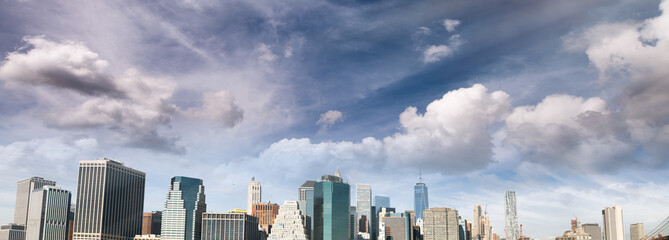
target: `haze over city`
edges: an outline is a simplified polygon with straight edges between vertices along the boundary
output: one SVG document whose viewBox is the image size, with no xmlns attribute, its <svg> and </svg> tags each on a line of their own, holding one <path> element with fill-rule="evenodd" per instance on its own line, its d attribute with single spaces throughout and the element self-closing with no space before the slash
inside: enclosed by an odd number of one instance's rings
<svg viewBox="0 0 669 240">
<path fill-rule="evenodd" d="M 559 1 L 472 1 L 468 0 L 380 1 L 271 1 L 265 0 L 243 1 L 7 1 L 0 2 L 0 203 L 0 224 L 13 222 L 18 181 L 36 176 L 55 181 L 76 198 L 79 161 L 109 158 L 146 173 L 143 212 L 162 211 L 173 176 L 186 176 L 201 179 L 205 188 L 207 211 L 223 213 L 236 208 L 247 209 L 247 188 L 252 178 L 262 183 L 262 200 L 281 204 L 298 200 L 298 188 L 307 180 L 316 181 L 339 170 L 344 181 L 351 185 L 351 206 L 355 206 L 355 184 L 369 184 L 374 195 L 388 196 L 396 211 L 414 210 L 414 186 L 420 181 L 429 187 L 429 206 L 456 209 L 463 218 L 471 218 L 475 203 L 486 208 L 495 234 L 505 236 L 505 190 L 515 191 L 518 221 L 523 227 L 523 236 L 545 240 L 561 237 L 575 216 L 583 223 L 602 223 L 602 209 L 617 205 L 623 207 L 626 238 L 631 223 L 644 223 L 648 231 L 669 217 L 669 66 L 669 0 Z"/>
</svg>

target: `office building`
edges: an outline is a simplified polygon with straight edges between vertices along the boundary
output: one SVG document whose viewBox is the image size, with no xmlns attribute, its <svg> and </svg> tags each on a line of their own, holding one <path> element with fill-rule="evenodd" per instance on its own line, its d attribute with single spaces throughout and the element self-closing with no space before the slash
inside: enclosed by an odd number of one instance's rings
<svg viewBox="0 0 669 240">
<path fill-rule="evenodd" d="M 68 218 L 68 235 L 67 239 L 70 240 L 74 239 L 73 238 L 74 232 L 74 223 L 75 209 L 74 204 L 71 204 L 69 209 Z"/>
<path fill-rule="evenodd" d="M 427 209 L 429 209 L 428 194 L 428 189 L 425 183 L 422 183 L 422 179 L 421 177 L 421 181 L 414 186 L 414 210 L 416 214 L 416 219 L 422 219 L 423 217 L 423 211 Z"/>
<path fill-rule="evenodd" d="M 313 224 L 314 210 L 314 184 L 317 182 L 308 180 L 302 185 L 298 189 L 298 205 L 302 214 L 307 215 L 309 222 L 308 229 L 309 235 L 313 231 L 313 227 L 314 223 Z"/>
<path fill-rule="evenodd" d="M 587 224 L 582 224 L 584 231 L 591 235 L 591 240 L 602 240 L 602 230 L 600 226 L 596 223 L 589 223 Z"/>
<path fill-rule="evenodd" d="M 262 202 L 262 188 L 260 182 L 256 181 L 255 182 L 255 177 L 252 177 L 251 181 L 249 182 L 247 196 L 247 212 L 252 212 L 252 210 L 253 204 L 257 204 Z"/>
<path fill-rule="evenodd" d="M 79 162 L 79 175 L 78 179 L 74 234 L 73 239 L 78 240 L 102 239 L 109 240 L 130 240 L 141 233 L 144 199 L 145 173 L 125 166 L 120 162 L 104 158 L 103 159 Z"/>
<path fill-rule="evenodd" d="M 258 218 L 244 213 L 204 213 L 202 216 L 202 240 L 260 240 L 263 232 L 258 230 Z"/>
<path fill-rule="evenodd" d="M 505 230 L 508 240 L 516 240 L 520 238 L 520 233 L 517 213 L 516 208 L 516 198 L 515 191 L 505 191 Z"/>
<path fill-rule="evenodd" d="M 279 212 L 280 206 L 275 203 L 266 202 L 268 203 L 260 203 L 252 205 L 252 214 L 250 215 L 257 217 L 260 225 L 265 233 L 268 234 L 271 232 L 272 225 L 274 224 L 275 219 Z"/>
<path fill-rule="evenodd" d="M 10 223 L 10 224 L 0 226 L 0 240 L 25 240 L 26 233 L 25 230 L 25 225 L 22 225 Z"/>
<path fill-rule="evenodd" d="M 412 240 L 412 226 L 411 219 L 409 215 L 405 213 L 397 213 L 392 209 L 383 207 L 378 217 L 380 226 L 378 239 L 381 240 L 391 239 L 396 240 Z"/>
<path fill-rule="evenodd" d="M 424 211 L 423 224 L 424 240 L 459 240 L 459 229 L 458 214 L 457 210 L 452 209 L 448 208 L 431 208 Z"/>
<path fill-rule="evenodd" d="M 268 240 L 308 240 L 307 221 L 306 215 L 303 215 L 298 206 L 298 202 L 294 201 L 285 201 L 283 206 L 280 207 L 278 215 L 276 216 L 272 230 L 268 237 Z"/>
<path fill-rule="evenodd" d="M 585 230 L 582 226 L 579 219 L 578 218 L 571 220 L 571 229 L 564 232 L 563 236 L 559 237 L 556 237 L 556 240 L 590 240 L 592 239 L 590 235 Z"/>
<path fill-rule="evenodd" d="M 30 198 L 28 220 L 26 227 L 26 240 L 67 240 L 68 234 L 68 217 L 70 209 L 71 197 L 70 191 L 64 190 L 59 187 L 51 186 L 46 185 L 42 188 L 34 190 L 31 194 Z"/>
<path fill-rule="evenodd" d="M 334 175 L 323 175 L 320 181 L 314 184 L 314 228 L 312 240 L 340 240 L 350 238 L 349 228 L 350 220 L 350 186 L 344 182 L 338 169 Z"/>
<path fill-rule="evenodd" d="M 166 240 L 200 240 L 201 228 L 201 219 L 202 213 L 206 212 L 205 188 L 201 179 L 179 176 L 174 176 L 171 181 L 162 213 L 161 230 L 161 239 Z"/>
<path fill-rule="evenodd" d="M 29 202 L 32 191 L 42 188 L 44 186 L 55 186 L 57 182 L 52 181 L 39 177 L 33 177 L 17 182 L 17 187 L 15 208 L 14 217 L 14 224 L 26 225 L 27 223 L 29 208 Z"/>
<path fill-rule="evenodd" d="M 482 234 L 484 231 L 482 224 L 483 220 L 483 213 L 482 208 L 480 204 L 475 204 L 474 206 L 472 224 L 471 231 L 472 239 L 475 240 L 481 240 L 482 238 Z"/>
<path fill-rule="evenodd" d="M 643 223 L 636 223 L 630 225 L 630 236 L 631 236 L 630 240 L 642 240 L 645 236 L 644 227 Z"/>
<path fill-rule="evenodd" d="M 603 222 L 603 240 L 624 240 L 624 226 L 623 221 L 622 208 L 617 205 L 613 207 L 606 207 L 602 210 Z"/>
<path fill-rule="evenodd" d="M 355 229 L 355 233 L 371 233 L 371 221 L 369 221 L 374 213 L 372 213 L 372 192 L 371 188 L 369 184 L 356 184 L 356 219 L 355 223 L 356 227 Z M 368 235 L 361 235 L 361 239 L 370 239 L 364 237 Z M 364 219 L 364 221 L 360 220 Z M 364 224 L 361 226 L 360 224 Z"/>
<path fill-rule="evenodd" d="M 153 212 L 145 213 L 143 214 L 142 229 L 142 235 L 160 235 L 161 233 L 162 216 L 162 212 L 160 211 L 151 211 Z"/>
<path fill-rule="evenodd" d="M 390 198 L 386 196 L 382 196 L 376 195 L 374 198 L 374 205 L 376 208 L 376 216 L 380 212 L 383 207 L 389 208 L 390 206 Z"/>
<path fill-rule="evenodd" d="M 356 207 L 354 206 L 350 206 L 349 211 L 349 228 L 348 233 L 349 231 L 349 239 L 353 240 L 356 239 L 356 230 L 355 232 L 356 224 L 356 214 L 357 216 Z"/>
</svg>

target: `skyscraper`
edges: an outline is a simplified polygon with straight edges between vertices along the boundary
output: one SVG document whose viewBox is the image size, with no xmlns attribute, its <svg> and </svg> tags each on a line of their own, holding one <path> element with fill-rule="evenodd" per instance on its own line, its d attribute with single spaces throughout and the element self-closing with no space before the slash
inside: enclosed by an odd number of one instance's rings
<svg viewBox="0 0 669 240">
<path fill-rule="evenodd" d="M 257 204 L 261 202 L 262 200 L 262 191 L 260 182 L 255 181 L 255 177 L 252 177 L 251 181 L 250 181 L 248 186 L 247 201 L 247 212 L 251 212 L 252 210 L 253 204 Z"/>
<path fill-rule="evenodd" d="M 427 186 L 423 183 L 422 182 L 422 178 L 421 178 L 419 183 L 417 183 L 414 187 L 414 210 L 416 214 L 416 219 L 422 219 L 423 217 L 423 211 L 427 209 L 429 209 L 428 194 L 428 190 Z"/>
<path fill-rule="evenodd" d="M 252 205 L 252 210 L 251 215 L 257 217 L 260 225 L 263 229 L 266 234 L 269 234 L 274 223 L 275 219 L 279 212 L 280 206 L 275 203 L 266 202 L 268 203 L 260 203 Z"/>
<path fill-rule="evenodd" d="M 586 232 L 583 228 L 578 218 L 571 220 L 571 228 L 572 229 L 565 231 L 562 237 L 556 237 L 556 240 L 590 240 L 592 239 L 591 235 Z"/>
<path fill-rule="evenodd" d="M 55 186 L 57 182 L 52 181 L 39 177 L 34 177 L 26 179 L 17 182 L 17 188 L 15 208 L 14 219 L 14 224 L 26 225 L 28 217 L 29 205 L 30 196 L 33 190 L 39 189 L 45 186 Z"/>
<path fill-rule="evenodd" d="M 314 228 L 312 240 L 340 240 L 349 238 L 350 199 L 350 186 L 342 180 L 339 170 L 333 175 L 323 175 L 320 182 L 315 183 L 314 188 Z"/>
<path fill-rule="evenodd" d="M 268 240 L 306 240 L 308 239 L 306 226 L 308 221 L 298 208 L 298 203 L 294 201 L 285 201 L 283 206 L 280 207 L 279 212 L 274 221 L 271 233 L 268 237 Z"/>
<path fill-rule="evenodd" d="M 167 194 L 163 212 L 162 211 L 161 234 L 161 239 L 170 240 L 200 240 L 201 228 L 201 221 L 202 213 L 206 212 L 205 191 L 202 179 L 180 176 L 176 176 L 171 179 L 171 183 Z"/>
<path fill-rule="evenodd" d="M 315 181 L 308 180 L 302 185 L 298 189 L 298 200 L 299 200 L 298 204 L 301 212 L 307 216 L 310 223 L 308 226 L 308 231 L 310 235 L 313 229 L 314 205 L 314 187 Z"/>
<path fill-rule="evenodd" d="M 424 229 L 424 240 L 459 240 L 459 229 L 458 214 L 457 210 L 452 209 L 448 208 L 431 208 L 424 211 L 423 223 Z"/>
<path fill-rule="evenodd" d="M 378 239 L 382 239 L 384 240 L 388 239 L 399 240 L 410 240 L 412 237 L 412 228 L 411 217 L 406 213 L 397 213 L 392 209 L 383 207 L 378 217 L 379 218 L 380 230 Z"/>
<path fill-rule="evenodd" d="M 11 223 L 9 224 L 0 226 L 0 239 L 3 240 L 25 240 L 25 234 L 26 234 L 25 230 L 26 226 L 18 224 Z"/>
<path fill-rule="evenodd" d="M 381 210 L 384 207 L 389 208 L 390 206 L 390 198 L 386 196 L 382 196 L 376 195 L 374 198 L 374 205 L 376 208 L 376 214 L 378 214 Z"/>
<path fill-rule="evenodd" d="M 31 194 L 29 208 L 28 221 L 26 227 L 26 240 L 67 240 L 68 234 L 68 218 L 71 199 L 71 195 L 70 191 L 64 190 L 59 187 L 51 186 L 46 185 L 42 188 L 34 190 Z"/>
<path fill-rule="evenodd" d="M 258 218 L 244 213 L 203 213 L 202 218 L 202 240 L 260 240 L 262 232 L 258 230 Z"/>
<path fill-rule="evenodd" d="M 144 201 L 145 173 L 125 166 L 120 162 L 105 158 L 97 160 L 85 161 L 79 161 L 79 175 L 78 179 L 74 235 L 74 240 L 106 239 L 111 240 L 130 240 L 136 235 L 140 234 L 142 226 L 142 217 Z"/>
<path fill-rule="evenodd" d="M 475 204 L 474 206 L 472 223 L 471 232 L 472 239 L 477 240 L 477 239 L 481 239 L 482 232 L 484 231 L 482 224 L 483 218 L 483 212 L 480 204 Z"/>
<path fill-rule="evenodd" d="M 602 231 L 600 226 L 596 223 L 589 223 L 587 224 L 583 224 L 584 231 L 591 235 L 592 238 L 590 239 L 595 240 L 602 240 Z"/>
<path fill-rule="evenodd" d="M 617 205 L 613 207 L 606 207 L 602 210 L 603 222 L 603 240 L 624 240 L 624 225 L 623 223 L 622 208 Z"/>
<path fill-rule="evenodd" d="M 519 240 L 520 235 L 518 220 L 516 208 L 516 198 L 515 191 L 505 191 L 505 229 L 507 236 L 507 240 Z"/>
<path fill-rule="evenodd" d="M 630 236 L 631 236 L 630 240 L 640 240 L 644 238 L 645 236 L 644 227 L 643 223 L 636 223 L 630 225 Z"/>
<path fill-rule="evenodd" d="M 360 226 L 361 221 L 359 220 L 363 219 L 371 220 L 372 216 L 371 206 L 372 198 L 372 192 L 371 188 L 369 184 L 356 184 L 356 220 L 355 224 L 356 226 L 355 231 L 356 235 L 359 232 L 366 233 L 370 233 L 371 227 L 371 221 L 365 221 L 361 222 L 366 226 Z M 365 239 L 369 239 L 372 235 L 366 234 L 361 236 Z M 369 236 L 365 238 L 364 236 Z"/>
</svg>

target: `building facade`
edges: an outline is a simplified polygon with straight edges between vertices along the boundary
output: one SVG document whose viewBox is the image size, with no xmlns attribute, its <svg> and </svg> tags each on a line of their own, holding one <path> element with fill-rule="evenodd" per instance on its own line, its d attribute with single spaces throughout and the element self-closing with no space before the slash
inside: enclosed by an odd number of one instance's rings
<svg viewBox="0 0 669 240">
<path fill-rule="evenodd" d="M 160 235 L 150 234 L 144 235 L 144 234 L 142 235 L 136 235 L 134 239 L 135 240 L 161 240 L 161 239 Z"/>
<path fill-rule="evenodd" d="M 71 195 L 70 191 L 64 190 L 59 187 L 51 186 L 44 186 L 44 187 L 33 191 L 30 198 L 28 220 L 26 227 L 26 240 L 67 240 L 69 223 L 68 216 L 70 211 Z"/>
<path fill-rule="evenodd" d="M 314 185 L 317 181 L 311 181 L 307 181 L 298 188 L 298 204 L 301 212 L 308 217 L 309 223 L 308 227 L 308 231 L 311 233 L 313 231 L 314 205 Z"/>
<path fill-rule="evenodd" d="M 142 235 L 160 235 L 161 233 L 162 216 L 162 212 L 160 211 L 151 211 L 153 212 L 145 213 L 143 214 L 142 229 Z"/>
<path fill-rule="evenodd" d="M 392 209 L 383 207 L 378 217 L 379 221 L 379 229 L 378 240 L 384 240 L 388 239 L 397 240 L 412 240 L 412 227 L 411 218 L 408 214 L 404 213 L 397 213 Z"/>
<path fill-rule="evenodd" d="M 563 236 L 559 237 L 556 237 L 556 240 L 590 240 L 592 239 L 590 234 L 585 231 L 580 222 L 578 219 L 575 219 L 571 220 L 571 229 L 564 232 Z"/>
<path fill-rule="evenodd" d="M 206 212 L 206 207 L 205 188 L 201 179 L 180 176 L 176 176 L 171 179 L 171 182 L 162 213 L 161 230 L 161 239 L 168 240 L 200 240 L 202 218 L 202 213 Z"/>
<path fill-rule="evenodd" d="M 52 181 L 39 177 L 33 177 L 31 178 L 25 179 L 18 182 L 17 183 L 16 201 L 15 205 L 14 222 L 15 224 L 26 225 L 27 223 L 29 208 L 29 202 L 32 191 L 39 189 L 45 186 L 55 186 L 57 182 Z"/>
<path fill-rule="evenodd" d="M 346 183 L 344 183 L 338 170 L 334 175 L 323 175 L 320 182 L 315 183 L 314 188 L 314 228 L 312 240 L 344 240 L 350 238 L 349 228 L 350 220 L 350 186 Z"/>
<path fill-rule="evenodd" d="M 471 233 L 472 239 L 477 240 L 483 239 L 482 238 L 482 234 L 484 231 L 482 223 L 483 221 L 483 213 L 482 208 L 480 204 L 475 204 L 474 206 L 472 224 L 471 229 Z"/>
<path fill-rule="evenodd" d="M 645 236 L 644 227 L 643 223 L 636 223 L 630 225 L 630 240 L 642 240 Z"/>
<path fill-rule="evenodd" d="M 507 236 L 507 240 L 518 240 L 520 236 L 520 233 L 517 213 L 516 208 L 516 198 L 515 191 L 505 191 L 505 231 Z"/>
<path fill-rule="evenodd" d="M 249 182 L 247 196 L 247 210 L 248 212 L 252 212 L 252 210 L 253 204 L 257 204 L 262 202 L 262 190 L 261 183 L 257 181 L 255 181 L 255 177 L 252 177 L 251 181 Z"/>
<path fill-rule="evenodd" d="M 204 213 L 202 216 L 202 240 L 261 240 L 262 232 L 258 230 L 258 218 L 242 213 Z"/>
<path fill-rule="evenodd" d="M 624 240 L 624 228 L 622 210 L 620 206 L 617 205 L 613 207 L 606 207 L 602 210 L 603 222 L 603 240 Z"/>
<path fill-rule="evenodd" d="M 424 211 L 423 224 L 423 233 L 424 240 L 459 240 L 459 229 L 458 214 L 457 210 L 452 209 L 448 208 L 431 208 Z"/>
<path fill-rule="evenodd" d="M 414 210 L 416 214 L 416 219 L 422 219 L 423 217 L 423 211 L 430 208 L 429 207 L 428 194 L 428 189 L 425 183 L 419 182 L 414 187 Z"/>
<path fill-rule="evenodd" d="M 285 201 L 283 206 L 280 207 L 278 215 L 276 216 L 272 230 L 268 237 L 268 240 L 308 240 L 307 222 L 308 220 L 305 215 L 303 215 L 298 206 L 298 202 L 294 201 Z"/>
<path fill-rule="evenodd" d="M 356 184 L 356 212 L 355 229 L 355 233 L 371 233 L 371 219 L 373 215 L 371 207 L 372 207 L 372 192 L 370 184 Z M 368 234 L 361 234 L 361 239 L 370 239 L 371 236 Z M 361 221 L 362 218 L 365 221 Z"/>
<path fill-rule="evenodd" d="M 584 231 L 591 235 L 591 240 L 602 240 L 602 230 L 600 226 L 596 223 L 589 223 L 587 224 L 582 224 Z"/>
<path fill-rule="evenodd" d="M 252 205 L 252 216 L 258 217 L 259 224 L 262 228 L 265 233 L 268 234 L 270 233 L 276 217 L 278 215 L 280 207 L 278 204 L 274 203 L 266 202 L 268 203 L 260 203 Z"/>
<path fill-rule="evenodd" d="M 120 162 L 104 158 L 103 159 L 79 162 L 79 175 L 78 179 L 74 234 L 73 239 L 78 240 L 96 240 L 100 239 L 111 240 L 130 240 L 141 233 L 144 199 L 145 173 L 125 166 Z"/>
<path fill-rule="evenodd" d="M 25 225 L 13 224 L 6 224 L 8 225 L 4 225 L 0 226 L 0 240 L 25 240 L 26 233 L 25 230 Z"/>
</svg>

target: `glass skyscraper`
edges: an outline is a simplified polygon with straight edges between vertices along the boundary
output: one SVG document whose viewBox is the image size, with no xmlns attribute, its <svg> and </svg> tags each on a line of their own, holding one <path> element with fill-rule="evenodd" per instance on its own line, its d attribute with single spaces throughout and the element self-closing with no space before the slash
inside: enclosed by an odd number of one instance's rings
<svg viewBox="0 0 669 240">
<path fill-rule="evenodd" d="M 314 223 L 313 240 L 342 240 L 349 239 L 350 209 L 350 186 L 346 183 L 344 183 L 338 170 L 334 176 L 330 175 L 323 175 L 321 181 L 314 184 Z"/>
<path fill-rule="evenodd" d="M 355 234 L 359 233 L 357 232 L 371 233 L 372 221 L 372 212 L 371 206 L 372 200 L 372 192 L 371 188 L 369 184 L 356 184 L 356 211 Z M 359 221 L 363 219 L 368 221 Z M 366 226 L 361 226 L 362 223 Z"/>
<path fill-rule="evenodd" d="M 423 211 L 427 209 L 429 209 L 428 194 L 428 189 L 425 183 L 419 182 L 414 187 L 414 210 L 416 215 L 416 219 L 422 219 L 423 217 Z"/>
<path fill-rule="evenodd" d="M 516 206 L 516 198 L 515 191 L 505 191 L 505 229 L 507 236 L 508 240 L 516 240 L 520 238 L 520 232 L 519 228 L 518 221 Z"/>
<path fill-rule="evenodd" d="M 180 176 L 176 176 L 171 179 L 170 189 L 168 191 L 165 203 L 165 207 L 162 214 L 161 239 L 170 240 L 200 240 L 202 218 L 202 214 L 206 211 L 206 207 L 203 181 L 199 179 Z"/>
<path fill-rule="evenodd" d="M 67 240 L 69 223 L 68 216 L 70 211 L 71 195 L 70 191 L 64 190 L 59 187 L 51 186 L 47 186 L 33 191 L 30 198 L 28 219 L 26 227 L 26 240 Z"/>
</svg>

